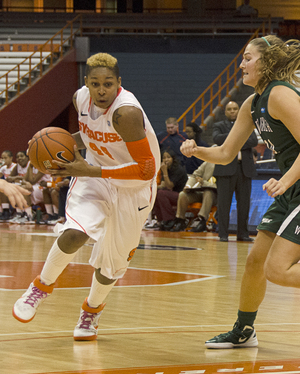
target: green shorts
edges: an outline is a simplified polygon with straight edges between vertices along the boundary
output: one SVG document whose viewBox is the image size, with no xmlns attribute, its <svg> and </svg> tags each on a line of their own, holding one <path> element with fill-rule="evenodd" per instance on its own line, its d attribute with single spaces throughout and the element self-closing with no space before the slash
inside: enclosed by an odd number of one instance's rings
<svg viewBox="0 0 300 374">
<path fill-rule="evenodd" d="M 266 230 L 275 233 L 283 238 L 300 245 L 300 180 L 299 180 L 282 195 L 275 197 L 275 199 L 264 215 L 260 223 L 257 227 L 257 230 Z"/>
</svg>

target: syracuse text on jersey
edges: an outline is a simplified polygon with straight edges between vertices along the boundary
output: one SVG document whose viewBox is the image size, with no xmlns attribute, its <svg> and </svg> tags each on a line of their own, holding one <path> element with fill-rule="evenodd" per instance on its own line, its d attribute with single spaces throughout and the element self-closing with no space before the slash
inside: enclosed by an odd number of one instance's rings
<svg viewBox="0 0 300 374">
<path fill-rule="evenodd" d="M 79 122 L 79 129 L 91 139 L 99 141 L 101 141 L 104 143 L 112 142 L 111 143 L 122 141 L 122 138 L 116 133 L 105 133 L 98 131 L 94 131 L 89 128 L 88 125 L 80 121 Z"/>
</svg>

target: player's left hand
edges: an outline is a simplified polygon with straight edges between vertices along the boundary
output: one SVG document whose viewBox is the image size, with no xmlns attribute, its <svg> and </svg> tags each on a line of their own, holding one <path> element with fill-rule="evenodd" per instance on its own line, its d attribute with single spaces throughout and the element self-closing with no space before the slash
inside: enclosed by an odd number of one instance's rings
<svg viewBox="0 0 300 374">
<path fill-rule="evenodd" d="M 273 178 L 270 179 L 270 180 L 263 185 L 263 190 L 267 192 L 269 196 L 274 197 L 281 195 L 286 191 L 286 187 L 284 185 L 281 180 L 277 180 Z"/>
<path fill-rule="evenodd" d="M 89 165 L 81 155 L 77 147 L 75 145 L 74 147 L 75 158 L 73 162 L 68 163 L 55 160 L 52 160 L 52 163 L 57 165 L 61 168 L 59 169 L 48 169 L 50 175 L 65 177 L 69 176 L 78 177 L 82 177 L 89 176 L 88 170 L 89 166 Z"/>
<path fill-rule="evenodd" d="M 193 156 L 195 151 L 197 150 L 197 146 L 196 142 L 192 139 L 187 139 L 187 140 L 183 142 L 180 148 L 180 150 L 184 156 L 188 157 L 192 157 Z"/>
</svg>

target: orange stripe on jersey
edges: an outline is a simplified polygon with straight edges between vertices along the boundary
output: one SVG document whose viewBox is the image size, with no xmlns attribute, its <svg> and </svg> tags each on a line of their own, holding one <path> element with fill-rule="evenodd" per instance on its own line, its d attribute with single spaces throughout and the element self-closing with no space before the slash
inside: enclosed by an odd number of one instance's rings
<svg viewBox="0 0 300 374">
<path fill-rule="evenodd" d="M 143 180 L 149 180 L 153 178 L 155 174 L 155 160 L 150 148 L 150 146 L 147 137 L 140 140 L 131 142 L 126 142 L 126 145 L 129 152 L 134 161 L 134 162 L 128 164 L 124 164 L 116 167 L 102 167 L 102 178 L 111 178 L 115 179 L 136 180 L 134 179 Z"/>
</svg>

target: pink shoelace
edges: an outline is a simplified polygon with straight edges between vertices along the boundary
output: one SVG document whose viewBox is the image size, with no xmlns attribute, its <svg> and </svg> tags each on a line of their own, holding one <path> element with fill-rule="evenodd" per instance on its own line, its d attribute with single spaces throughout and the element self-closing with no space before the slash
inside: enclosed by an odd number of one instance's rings
<svg viewBox="0 0 300 374">
<path fill-rule="evenodd" d="M 80 315 L 81 322 L 79 326 L 81 328 L 85 329 L 89 329 L 91 325 L 92 325 L 94 320 L 97 315 L 97 313 L 91 313 L 84 311 L 83 312 L 81 316 Z"/>
<path fill-rule="evenodd" d="M 30 306 L 34 307 L 35 305 L 39 300 L 44 298 L 47 297 L 47 293 L 42 291 L 36 287 L 35 286 L 32 288 L 32 292 L 27 296 L 26 297 L 26 301 L 24 301 L 25 304 L 29 304 Z"/>
</svg>

